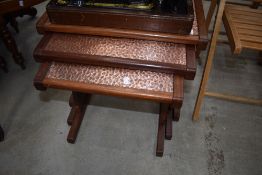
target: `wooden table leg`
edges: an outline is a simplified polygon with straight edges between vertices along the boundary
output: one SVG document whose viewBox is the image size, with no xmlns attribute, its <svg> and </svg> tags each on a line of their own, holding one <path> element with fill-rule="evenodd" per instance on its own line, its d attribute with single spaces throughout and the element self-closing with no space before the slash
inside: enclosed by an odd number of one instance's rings
<svg viewBox="0 0 262 175">
<path fill-rule="evenodd" d="M 68 118 L 67 121 L 70 126 L 71 124 L 71 127 L 68 134 L 67 141 L 70 143 L 74 143 L 76 139 L 78 132 L 79 129 L 81 125 L 89 99 L 90 99 L 90 95 L 77 92 L 72 92 L 72 97 L 71 95 L 70 99 L 73 98 L 74 103 L 72 104 L 72 108 Z"/>
<path fill-rule="evenodd" d="M 4 132 L 0 124 L 0 141 L 3 141 L 4 139 Z"/>
<path fill-rule="evenodd" d="M 182 105 L 183 104 L 179 105 L 178 105 L 173 108 L 173 120 L 175 121 L 179 121 L 180 117 L 180 113 Z"/>
<path fill-rule="evenodd" d="M 73 107 L 75 103 L 74 100 L 73 91 L 71 95 L 70 94 L 69 102 L 69 106 L 72 107 Z"/>
<path fill-rule="evenodd" d="M 156 152 L 156 156 L 161 157 L 163 156 L 164 148 L 165 131 L 165 127 L 168 113 L 168 105 L 166 104 L 161 103 L 160 105 L 160 109 L 159 120 L 158 126 L 157 143 Z"/>
<path fill-rule="evenodd" d="M 82 120 L 84 116 L 86 108 L 87 105 L 82 105 L 84 106 L 77 106 L 76 109 L 75 115 L 74 115 L 71 127 L 68 134 L 67 141 L 70 143 L 75 143 L 76 138 L 80 127 L 82 122 Z"/>
<path fill-rule="evenodd" d="M 72 92 L 72 93 L 69 100 L 69 105 L 71 108 L 70 114 L 69 115 L 67 119 L 67 121 L 68 125 L 72 125 L 72 124 L 76 111 L 77 108 L 75 107 L 79 104 L 81 105 L 83 103 L 88 103 L 88 102 L 90 99 L 90 95 L 86 95 L 88 94 L 84 95 L 84 94 L 81 96 L 78 95 L 78 102 L 76 98 L 75 100 L 76 97 L 74 97 L 74 94 L 77 92 Z"/>
<path fill-rule="evenodd" d="M 22 69 L 25 69 L 24 60 L 21 53 L 18 50 L 16 43 L 11 34 L 4 23 L 4 21 L 2 17 L 0 15 L 0 36 L 3 40 L 5 45 L 7 48 L 12 54 L 12 56 L 16 64 L 20 65 Z"/>
<path fill-rule="evenodd" d="M 78 107 L 74 106 L 70 108 L 72 109 L 71 110 L 67 119 L 67 121 L 68 125 L 72 125 L 73 120 L 75 115 L 76 115 L 77 109 L 77 108 Z"/>
<path fill-rule="evenodd" d="M 172 138 L 172 116 L 168 114 L 167 113 L 167 117 L 165 129 L 165 137 L 167 140 L 171 140 Z"/>
<path fill-rule="evenodd" d="M 67 121 L 68 125 L 72 125 L 73 119 L 75 115 L 76 111 L 76 108 L 74 107 L 75 105 L 73 93 L 72 93 L 69 100 L 69 105 L 71 108 L 70 114 L 69 115 L 67 119 Z"/>
<path fill-rule="evenodd" d="M 9 72 L 8 71 L 6 64 L 6 63 L 3 57 L 0 56 L 0 68 L 2 68 L 5 72 Z"/>
<path fill-rule="evenodd" d="M 182 102 L 181 104 L 179 103 L 178 105 L 178 102 L 175 106 L 171 105 L 169 106 L 169 110 L 173 111 L 172 112 L 172 115 L 167 115 L 167 119 L 165 131 L 165 137 L 167 140 L 171 140 L 172 136 L 172 123 L 173 119 L 175 121 L 179 121 L 180 115 L 180 111 L 182 106 Z"/>
</svg>

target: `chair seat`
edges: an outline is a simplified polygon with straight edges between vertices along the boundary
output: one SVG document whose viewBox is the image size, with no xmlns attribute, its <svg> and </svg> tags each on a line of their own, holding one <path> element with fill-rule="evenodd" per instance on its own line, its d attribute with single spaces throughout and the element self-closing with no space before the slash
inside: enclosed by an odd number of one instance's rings
<svg viewBox="0 0 262 175">
<path fill-rule="evenodd" d="M 244 48 L 257 50 L 261 51 L 262 49 L 262 10 L 256 9 L 252 9 L 249 7 L 237 5 L 227 4 L 226 3 L 224 11 L 223 20 L 226 31 L 231 47 L 233 53 L 235 54 L 239 54 L 242 50 Z"/>
</svg>

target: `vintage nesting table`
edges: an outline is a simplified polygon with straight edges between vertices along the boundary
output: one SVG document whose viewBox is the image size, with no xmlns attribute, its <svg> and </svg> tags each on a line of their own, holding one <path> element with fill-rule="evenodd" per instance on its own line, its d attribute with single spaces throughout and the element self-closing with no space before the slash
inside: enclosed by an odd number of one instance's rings
<svg viewBox="0 0 262 175">
<path fill-rule="evenodd" d="M 183 101 L 183 83 L 184 79 L 193 80 L 196 72 L 195 57 L 196 49 L 204 49 L 207 42 L 207 35 L 206 31 L 202 4 L 202 0 L 194 0 L 194 18 L 193 27 L 190 34 L 180 34 L 130 29 L 122 29 L 111 27 L 63 24 L 51 23 L 49 18 L 46 13 L 41 17 L 37 24 L 37 29 L 39 33 L 44 35 L 34 51 L 34 56 L 36 61 L 41 63 L 40 67 L 35 77 L 34 82 L 35 87 L 39 90 L 44 90 L 48 88 L 54 88 L 72 91 L 69 103 L 71 110 L 67 120 L 68 123 L 71 127 L 67 139 L 69 143 L 74 143 L 86 109 L 91 94 L 100 94 L 155 101 L 160 103 L 160 108 L 157 141 L 156 156 L 162 156 L 164 149 L 164 139 L 171 139 L 172 135 L 172 117 L 167 113 L 172 112 L 173 120 L 179 121 L 180 111 Z"/>
</svg>

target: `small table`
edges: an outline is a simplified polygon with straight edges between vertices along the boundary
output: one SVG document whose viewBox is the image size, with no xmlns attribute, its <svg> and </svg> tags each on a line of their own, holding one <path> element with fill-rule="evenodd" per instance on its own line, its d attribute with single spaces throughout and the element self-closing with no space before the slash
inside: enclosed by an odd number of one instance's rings
<svg viewBox="0 0 262 175">
<path fill-rule="evenodd" d="M 66 140 L 70 143 L 74 143 L 88 104 L 89 98 L 91 94 L 99 94 L 146 100 L 155 101 L 160 103 L 160 107 L 158 129 L 156 155 L 159 156 L 163 156 L 164 148 L 164 139 L 170 140 L 172 137 L 172 118 L 168 113 L 171 109 L 173 112 L 173 119 L 178 122 L 180 114 L 180 109 L 182 105 L 184 95 L 183 88 L 183 84 L 184 78 L 174 74 L 121 68 L 116 68 L 100 66 L 93 66 L 89 65 L 55 62 L 50 62 L 48 63 L 42 63 L 35 77 L 34 82 L 35 87 L 39 90 L 45 90 L 48 88 L 53 88 L 73 91 L 69 101 L 71 109 L 67 122 L 71 127 Z"/>
</svg>

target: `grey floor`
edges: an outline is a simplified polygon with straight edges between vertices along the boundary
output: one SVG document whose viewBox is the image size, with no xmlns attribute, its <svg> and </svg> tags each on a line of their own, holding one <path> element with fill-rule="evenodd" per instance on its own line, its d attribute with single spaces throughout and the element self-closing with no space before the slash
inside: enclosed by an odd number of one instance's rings
<svg viewBox="0 0 262 175">
<path fill-rule="evenodd" d="M 201 118 L 199 122 L 192 122 L 191 118 L 197 90 L 202 72 L 202 66 L 198 66 L 197 76 L 194 81 L 186 81 L 185 86 L 185 97 L 181 115 L 181 120 L 173 125 L 173 139 L 165 142 L 165 155 L 161 158 L 155 156 L 156 140 L 158 117 L 158 104 L 145 101 L 139 101 L 96 95 L 92 97 L 91 104 L 88 108 L 75 144 L 67 144 L 66 139 L 69 127 L 67 126 L 66 119 L 69 112 L 68 100 L 70 92 L 51 89 L 45 92 L 38 92 L 33 86 L 32 81 L 38 67 L 32 56 L 33 50 L 41 36 L 36 33 L 35 23 L 44 10 L 45 3 L 37 6 L 39 12 L 36 19 L 25 17 L 19 20 L 20 33 L 16 34 L 11 30 L 25 58 L 27 69 L 23 70 L 12 62 L 11 55 L 6 50 L 2 42 L 0 42 L 1 55 L 8 61 L 9 73 L 0 72 L 0 122 L 6 133 L 4 142 L 0 143 L 0 175 L 29 175 L 33 174 L 54 175 L 88 174 L 97 175 L 118 175 L 123 174 L 134 175 L 153 175 L 262 175 L 262 107 L 229 102 L 211 98 L 205 98 L 201 112 Z M 262 68 L 256 64 L 257 52 L 245 51 L 240 57 L 232 56 L 228 45 L 218 45 L 211 77 L 209 83 L 208 89 L 238 95 L 244 95 L 257 98 L 262 98 Z M 204 61 L 206 53 L 202 53 L 201 57 Z"/>
</svg>

